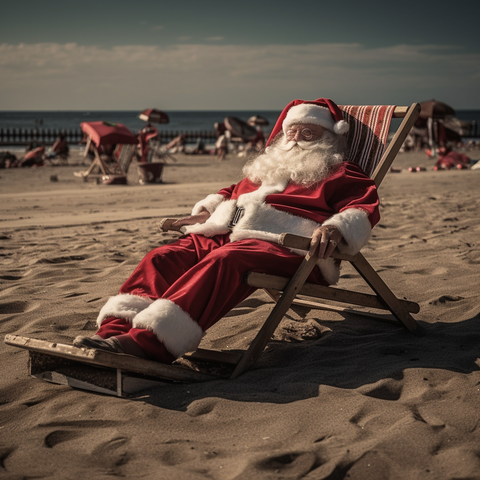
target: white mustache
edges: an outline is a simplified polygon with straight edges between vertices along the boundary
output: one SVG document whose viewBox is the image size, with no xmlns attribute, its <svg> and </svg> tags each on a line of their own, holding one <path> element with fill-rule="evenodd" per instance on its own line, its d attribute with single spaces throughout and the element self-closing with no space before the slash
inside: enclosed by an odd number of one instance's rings
<svg viewBox="0 0 480 480">
<path fill-rule="evenodd" d="M 286 151 L 290 151 L 291 150 L 296 146 L 297 146 L 303 150 L 310 150 L 315 148 L 318 142 L 318 141 L 314 142 L 308 141 L 298 141 L 292 140 L 284 143 L 280 142 L 277 146 L 280 150 Z"/>
</svg>

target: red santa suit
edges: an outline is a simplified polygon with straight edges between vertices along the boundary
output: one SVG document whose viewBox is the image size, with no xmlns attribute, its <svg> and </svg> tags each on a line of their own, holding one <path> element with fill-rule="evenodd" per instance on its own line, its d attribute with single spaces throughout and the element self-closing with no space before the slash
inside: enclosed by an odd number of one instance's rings
<svg viewBox="0 0 480 480">
<path fill-rule="evenodd" d="M 295 252 L 276 244 L 279 234 L 286 232 L 310 236 L 319 225 L 336 225 L 346 242 L 345 252 L 355 254 L 368 240 L 371 229 L 379 220 L 378 198 L 374 182 L 353 163 L 342 162 L 324 179 L 310 188 L 286 182 L 273 185 L 255 184 L 246 179 L 207 197 L 194 206 L 192 215 L 206 209 L 212 214 L 206 222 L 181 228 L 187 235 L 172 244 L 159 247 L 148 253 L 122 287 L 118 295 L 110 298 L 102 309 L 97 320 L 99 327 L 97 334 L 105 338 L 127 332 L 151 359 L 168 362 L 197 347 L 205 331 L 255 290 L 244 282 L 244 276 L 249 271 L 286 276 L 292 276 L 302 261 L 301 252 Z M 319 261 L 308 281 L 319 284 L 335 284 L 339 276 L 339 265 L 331 258 Z M 236 225 L 231 226 L 232 218 L 236 218 Z"/>
</svg>

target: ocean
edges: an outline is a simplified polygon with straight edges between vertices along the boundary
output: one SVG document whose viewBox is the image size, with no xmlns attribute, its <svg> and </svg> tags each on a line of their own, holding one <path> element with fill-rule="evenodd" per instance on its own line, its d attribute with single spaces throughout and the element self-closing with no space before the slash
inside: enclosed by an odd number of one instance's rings
<svg viewBox="0 0 480 480">
<path fill-rule="evenodd" d="M 81 122 L 104 121 L 123 123 L 135 133 L 146 125 L 138 116 L 141 111 L 0 111 L 0 129 L 31 130 L 35 129 L 44 130 L 64 130 L 68 131 L 79 130 Z M 237 117 L 246 121 L 250 116 L 259 115 L 269 120 L 269 125 L 262 128 L 267 137 L 272 129 L 281 111 L 268 111 L 238 110 L 236 111 L 172 111 L 166 112 L 169 117 L 169 124 L 155 125 L 160 131 L 179 131 L 183 132 L 202 131 L 213 131 L 215 122 L 222 122 L 225 117 L 230 116 Z M 475 121 L 480 125 L 480 110 L 460 110 L 455 113 L 458 119 L 470 122 Z M 394 119 L 391 127 L 396 127 L 400 121 Z"/>
<path fill-rule="evenodd" d="M 80 122 L 99 121 L 105 121 L 123 123 L 134 132 L 144 127 L 146 123 L 138 118 L 139 111 L 0 111 L 0 129 L 63 129 L 67 130 L 80 129 Z M 266 111 L 240 110 L 238 111 L 177 111 L 167 112 L 170 122 L 159 126 L 160 129 L 178 131 L 213 131 L 215 122 L 222 122 L 225 117 L 232 116 L 245 120 L 254 115 L 261 115 L 269 121 L 270 125 L 264 128 L 264 132 L 269 132 L 276 121 L 281 111 Z M 460 110 L 456 112 L 456 117 L 461 120 L 480 122 L 480 110 Z"/>
<path fill-rule="evenodd" d="M 80 122 L 104 121 L 122 123 L 135 133 L 145 126 L 145 122 L 138 118 L 139 111 L 27 111 L 0 111 L 0 129 L 54 129 L 65 130 L 80 129 Z M 166 112 L 170 120 L 168 124 L 155 125 L 160 130 L 183 131 L 213 131 L 215 122 L 222 122 L 225 117 L 232 116 L 245 120 L 254 115 L 260 115 L 269 121 L 270 125 L 265 128 L 265 132 L 270 131 L 281 111 L 247 111 L 178 111 Z"/>
</svg>

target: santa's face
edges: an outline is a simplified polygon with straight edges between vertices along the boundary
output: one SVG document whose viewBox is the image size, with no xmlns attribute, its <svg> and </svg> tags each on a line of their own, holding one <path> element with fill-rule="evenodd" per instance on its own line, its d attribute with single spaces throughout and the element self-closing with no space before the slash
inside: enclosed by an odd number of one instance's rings
<svg viewBox="0 0 480 480">
<path fill-rule="evenodd" d="M 299 124 L 294 124 L 290 126 L 287 130 L 285 135 L 287 141 L 296 141 L 294 142 L 304 141 L 309 142 L 314 141 L 318 141 L 323 135 L 325 128 L 319 125 L 308 123 L 303 123 Z"/>
<path fill-rule="evenodd" d="M 244 174 L 252 181 L 256 183 L 274 184 L 280 182 L 291 181 L 295 183 L 310 186 L 324 178 L 328 174 L 332 167 L 343 160 L 344 144 L 339 136 L 332 133 L 317 125 L 303 123 L 295 125 L 298 129 L 288 137 L 283 135 L 276 139 L 261 155 L 247 163 L 244 168 Z"/>
</svg>

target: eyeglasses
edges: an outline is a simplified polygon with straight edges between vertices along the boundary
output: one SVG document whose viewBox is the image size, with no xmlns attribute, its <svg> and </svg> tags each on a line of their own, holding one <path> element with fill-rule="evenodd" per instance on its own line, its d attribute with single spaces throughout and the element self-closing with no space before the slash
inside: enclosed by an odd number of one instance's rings
<svg viewBox="0 0 480 480">
<path fill-rule="evenodd" d="M 315 134 L 309 128 L 305 128 L 301 130 L 287 130 L 286 134 L 287 138 L 291 138 L 295 137 L 298 132 L 305 140 L 311 140 Z"/>
</svg>

